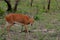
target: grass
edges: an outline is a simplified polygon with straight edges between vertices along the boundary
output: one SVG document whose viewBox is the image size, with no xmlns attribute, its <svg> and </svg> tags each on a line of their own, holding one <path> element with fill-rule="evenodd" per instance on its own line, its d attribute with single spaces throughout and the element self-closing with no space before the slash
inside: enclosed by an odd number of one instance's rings
<svg viewBox="0 0 60 40">
<path fill-rule="evenodd" d="M 47 13 L 45 13 L 46 9 L 43 9 L 43 6 L 44 4 L 47 9 L 47 4 L 48 4 L 47 0 L 43 1 L 45 0 L 40 1 L 42 0 L 34 0 L 32 8 L 30 5 L 30 0 L 25 0 L 27 1 L 21 0 L 19 3 L 18 8 L 16 13 L 21 13 L 30 15 L 36 17 L 37 15 L 38 19 L 39 20 L 35 21 L 36 22 L 32 25 L 34 26 L 30 26 L 30 24 L 28 28 L 30 30 L 37 30 L 37 29 L 41 30 L 40 28 L 44 29 L 42 30 L 46 29 L 49 30 L 47 32 L 41 31 L 34 32 L 29 34 L 28 33 L 26 38 L 26 34 L 24 33 L 19 33 L 19 32 L 21 29 L 21 25 L 12 27 L 11 30 L 13 30 L 13 32 L 10 32 L 11 36 L 12 36 L 11 40 L 21 40 L 19 39 L 24 40 L 27 38 L 28 38 L 28 40 L 30 39 L 31 40 L 57 40 L 58 35 L 60 32 L 60 9 L 57 7 L 59 5 L 60 7 L 59 3 L 60 3 L 58 0 L 58 5 L 57 4 L 55 0 L 51 0 L 51 6 L 49 7 L 51 7 L 49 12 Z M 6 11 L 7 7 L 7 4 L 3 1 L 1 1 L 0 4 L 2 6 L 0 6 L 2 10 Z M 5 24 L 5 20 L 3 19 L 1 20 L 0 18 L 0 25 Z M 56 31 L 54 33 L 50 33 L 48 32 L 52 30 L 53 29 Z M 14 1 L 11 0 L 12 6 L 13 8 L 14 6 Z M 0 35 L 3 33 L 1 29 L 0 30 Z M 0 40 L 3 40 L 4 37 L 0 37 Z M 5 32 L 7 31 L 5 30 L 4 28 Z M 4 36 L 6 36 L 5 34 Z M 6 33 L 6 34 L 7 34 L 8 33 Z"/>
</svg>

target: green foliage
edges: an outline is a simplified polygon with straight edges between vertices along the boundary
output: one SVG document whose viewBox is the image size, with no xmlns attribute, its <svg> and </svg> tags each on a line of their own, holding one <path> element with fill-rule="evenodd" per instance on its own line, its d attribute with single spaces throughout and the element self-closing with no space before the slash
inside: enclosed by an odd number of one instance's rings
<svg viewBox="0 0 60 40">
<path fill-rule="evenodd" d="M 37 20 L 36 23 L 34 23 L 34 25 L 32 27 L 31 26 L 29 30 L 32 29 L 32 30 L 35 30 L 36 29 L 37 30 L 37 28 L 40 28 L 41 27 L 42 28 L 42 32 L 39 31 L 37 32 L 33 32 L 33 33 L 31 33 L 27 36 L 32 38 L 32 40 L 34 40 L 35 39 L 35 40 L 38 40 L 39 39 L 39 40 L 56 40 L 56 38 L 58 33 L 57 32 L 56 33 L 53 33 L 53 34 L 51 33 L 50 34 L 48 33 L 49 30 L 47 32 L 43 32 L 43 30 L 45 27 L 46 29 L 55 29 L 57 31 L 60 32 L 60 24 L 59 24 L 60 23 L 60 10 L 56 10 L 60 8 L 57 7 L 58 6 L 55 0 L 51 0 L 50 13 L 48 12 L 48 13 L 45 13 L 46 9 L 47 9 L 47 4 L 48 4 L 48 1 L 47 0 L 34 0 L 33 5 L 32 7 L 30 6 L 30 0 L 26 0 L 26 1 L 22 0 L 20 1 L 17 9 L 17 12 L 16 13 L 23 13 L 23 14 L 27 14 L 30 15 L 31 14 L 32 16 L 34 16 L 34 19 Z M 20 31 L 21 27 L 19 26 L 19 27 L 15 27 L 10 30 L 16 31 L 16 33 L 12 36 L 12 39 L 17 40 L 20 38 L 21 40 L 24 40 L 25 39 L 25 34 L 24 33 L 19 33 L 19 31 Z M 4 0 L 3 2 L 0 2 L 0 6 L 1 8 L 0 8 L 0 18 L 2 18 L 4 14 L 4 11 L 6 11 L 6 8 L 7 8 L 7 4 L 5 4 Z M 5 24 L 5 21 L 0 19 L 0 25 Z M 14 0 L 11 0 L 11 3 L 13 8 L 14 7 Z M 4 40 L 4 37 L 0 37 L 0 40 Z M 3 33 L 2 30 L 0 30 L 0 35 Z M 5 34 L 8 34 L 6 33 L 6 29 L 4 30 L 5 32 L 4 32 Z M 45 5 L 45 9 L 43 9 L 43 6 Z M 42 3 L 44 1 L 44 3 Z M 58 2 L 60 4 L 60 2 Z M 35 36 L 35 38 L 33 36 Z M 37 39 L 35 39 L 36 37 Z M 29 14 L 29 13 L 31 13 Z M 39 23 L 41 23 L 39 24 Z M 56 11 L 57 11 L 57 12 Z M 56 13 L 55 13 L 56 12 Z M 39 29 L 38 29 L 39 30 Z M 41 29 L 40 29 L 41 30 Z M 57 30 L 56 29 L 57 29 Z M 12 33 L 13 34 L 13 33 Z M 33 35 L 33 36 L 32 36 Z M 36 36 L 35 35 L 36 35 Z"/>
<path fill-rule="evenodd" d="M 39 20 L 40 18 L 39 14 L 38 16 L 37 14 L 34 18 L 35 20 Z"/>
<path fill-rule="evenodd" d="M 0 18 L 2 18 L 4 14 L 4 12 L 0 7 Z"/>
</svg>

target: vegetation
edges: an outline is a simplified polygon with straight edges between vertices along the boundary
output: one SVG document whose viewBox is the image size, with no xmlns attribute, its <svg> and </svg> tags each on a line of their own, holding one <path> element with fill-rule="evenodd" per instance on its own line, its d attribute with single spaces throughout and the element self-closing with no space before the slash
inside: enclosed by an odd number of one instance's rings
<svg viewBox="0 0 60 40">
<path fill-rule="evenodd" d="M 51 0 L 50 7 L 49 11 L 47 13 L 46 10 L 47 12 L 48 0 L 33 0 L 32 6 L 31 4 L 31 0 L 20 0 L 18 4 L 16 13 L 20 13 L 29 15 L 34 17 L 35 21 L 32 27 L 29 25 L 28 24 L 29 28 L 28 26 L 29 30 L 33 31 L 30 33 L 29 32 L 26 36 L 26 33 L 22 32 L 23 33 L 20 33 L 21 27 L 21 25 L 16 25 L 17 27 L 12 26 L 14 27 L 12 27 L 10 32 L 11 38 L 10 39 L 13 40 L 25 40 L 29 39 L 27 40 L 60 40 L 59 38 L 60 36 L 60 0 Z M 6 34 L 7 35 L 6 31 L 5 22 L 6 22 L 4 18 L 5 17 L 5 13 L 7 9 L 7 5 L 4 0 L 2 1 L 0 1 L 0 35 L 0 40 L 4 40 L 5 39 L 7 40 L 10 38 L 7 39 L 5 38 L 7 38 Z M 11 0 L 12 9 L 13 7 L 14 9 L 14 6 L 15 0 Z M 3 30 L 4 28 L 4 34 L 3 33 L 2 28 Z M 3 28 L 2 27 L 2 25 L 4 25 Z M 1 36 L 2 34 L 3 34 L 3 36 Z M 26 39 L 26 38 L 27 38 L 27 39 Z"/>
</svg>

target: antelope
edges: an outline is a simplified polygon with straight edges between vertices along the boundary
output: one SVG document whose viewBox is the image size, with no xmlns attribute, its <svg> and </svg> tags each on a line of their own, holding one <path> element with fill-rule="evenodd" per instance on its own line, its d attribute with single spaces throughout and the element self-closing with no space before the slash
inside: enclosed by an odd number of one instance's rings
<svg viewBox="0 0 60 40">
<path fill-rule="evenodd" d="M 30 24 L 32 25 L 34 23 L 34 19 L 33 18 L 23 14 L 19 14 L 11 13 L 7 15 L 6 14 L 5 18 L 8 23 L 7 27 L 7 31 L 8 33 L 12 25 L 16 24 L 16 22 L 21 23 L 23 26 L 24 24 L 25 30 L 25 32 L 28 32 L 28 29 L 27 25 Z"/>
</svg>

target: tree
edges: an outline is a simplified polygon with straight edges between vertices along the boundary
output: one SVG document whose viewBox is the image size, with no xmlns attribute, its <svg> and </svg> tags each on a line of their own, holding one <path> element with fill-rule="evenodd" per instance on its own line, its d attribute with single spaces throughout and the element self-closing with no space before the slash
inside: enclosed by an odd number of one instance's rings
<svg viewBox="0 0 60 40">
<path fill-rule="evenodd" d="M 4 0 L 7 4 L 8 6 L 7 11 L 11 11 L 12 9 L 10 2 L 10 0 Z"/>
<path fill-rule="evenodd" d="M 48 0 L 48 4 L 47 11 L 50 10 L 50 6 L 51 0 Z"/>
<path fill-rule="evenodd" d="M 16 2 L 14 8 L 14 12 L 17 11 L 17 8 L 19 0 L 16 0 Z"/>
<path fill-rule="evenodd" d="M 31 4 L 30 2 L 31 8 L 32 6 L 33 0 L 31 0 Z"/>
<path fill-rule="evenodd" d="M 15 12 L 17 11 L 17 8 L 19 0 L 16 0 L 16 2 L 14 8 L 12 9 L 10 2 L 10 0 L 4 0 L 7 4 L 8 7 L 7 10 L 8 11 L 12 12 L 10 11 Z"/>
</svg>

